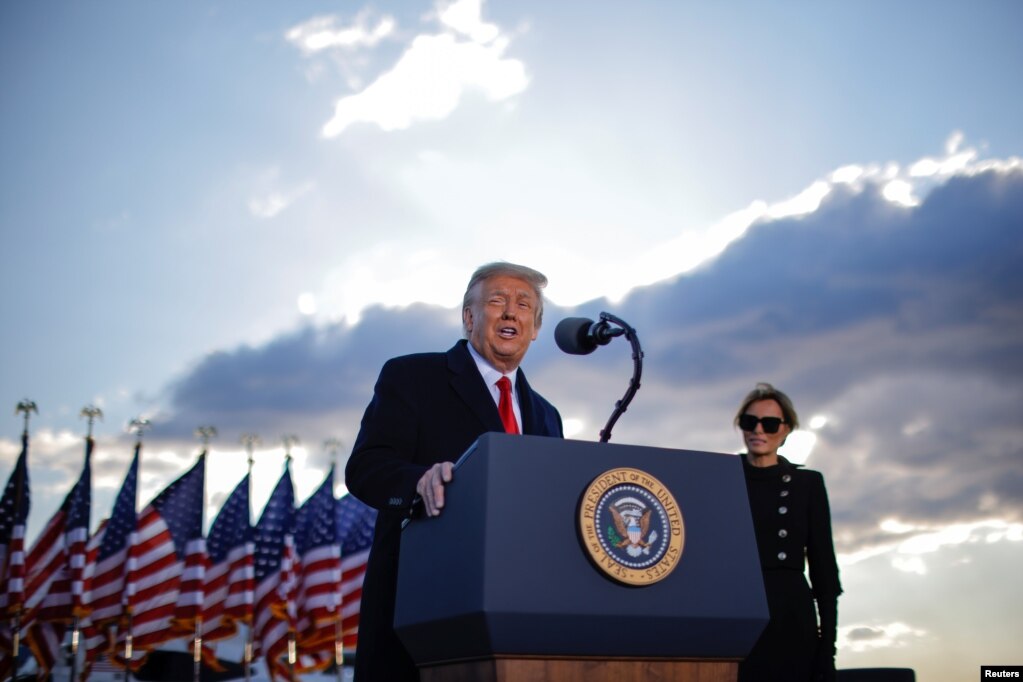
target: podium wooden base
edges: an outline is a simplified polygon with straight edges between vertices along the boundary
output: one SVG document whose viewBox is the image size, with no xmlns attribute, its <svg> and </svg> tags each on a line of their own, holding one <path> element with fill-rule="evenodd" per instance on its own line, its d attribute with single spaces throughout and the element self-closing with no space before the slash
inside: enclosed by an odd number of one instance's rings
<svg viewBox="0 0 1023 682">
<path fill-rule="evenodd" d="M 739 663 L 733 661 L 678 661 L 625 659 L 620 660 L 526 658 L 510 658 L 497 657 L 484 660 L 442 664 L 420 667 L 421 682 L 647 682 L 654 680 L 661 682 L 736 682 Z"/>
</svg>

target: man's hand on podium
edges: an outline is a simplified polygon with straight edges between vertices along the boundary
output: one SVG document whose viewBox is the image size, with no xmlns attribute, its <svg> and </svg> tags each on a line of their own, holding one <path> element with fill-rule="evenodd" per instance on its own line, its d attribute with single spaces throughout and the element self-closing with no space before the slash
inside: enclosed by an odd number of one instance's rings
<svg viewBox="0 0 1023 682">
<path fill-rule="evenodd" d="M 452 462 L 441 462 L 434 465 L 424 473 L 417 483 L 416 488 L 418 494 L 422 500 L 423 506 L 427 516 L 435 516 L 439 515 L 444 505 L 444 484 L 449 483 L 452 479 L 453 466 Z"/>
</svg>

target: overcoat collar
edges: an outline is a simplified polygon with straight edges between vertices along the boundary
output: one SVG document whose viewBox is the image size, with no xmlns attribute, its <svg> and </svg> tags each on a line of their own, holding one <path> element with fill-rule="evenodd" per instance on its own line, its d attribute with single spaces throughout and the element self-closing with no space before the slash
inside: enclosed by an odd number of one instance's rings
<svg viewBox="0 0 1023 682">
<path fill-rule="evenodd" d="M 744 470 L 748 478 L 758 479 L 756 480 L 778 478 L 787 473 L 790 474 L 803 466 L 794 464 L 781 455 L 778 456 L 778 464 L 767 467 L 756 467 L 751 464 L 747 453 L 739 454 L 742 459 Z"/>
<path fill-rule="evenodd" d="M 467 346 L 468 341 L 462 338 L 447 353 L 447 363 L 451 378 L 451 386 L 464 402 L 477 416 L 487 431 L 503 432 L 504 428 L 496 405 L 478 370 Z M 524 372 L 519 368 L 517 372 L 516 386 L 524 434 L 536 434 L 536 409 L 532 390 L 527 381 Z"/>
</svg>

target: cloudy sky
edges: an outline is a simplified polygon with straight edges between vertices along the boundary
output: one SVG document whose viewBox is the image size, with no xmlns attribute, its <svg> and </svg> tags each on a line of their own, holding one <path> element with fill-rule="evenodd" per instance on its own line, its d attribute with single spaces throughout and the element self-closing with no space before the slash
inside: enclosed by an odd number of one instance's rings
<svg viewBox="0 0 1023 682">
<path fill-rule="evenodd" d="M 44 524 L 81 470 L 84 404 L 99 405 L 93 522 L 107 514 L 130 457 L 129 419 L 149 418 L 140 495 L 144 503 L 194 461 L 197 425 L 215 425 L 210 492 L 212 511 L 245 471 L 242 433 L 258 433 L 255 501 L 261 505 L 281 470 L 281 435 L 296 434 L 296 487 L 303 498 L 323 479 L 333 437 L 345 459 L 381 362 L 398 353 L 446 349 L 460 335 L 458 303 L 474 266 L 499 259 L 528 263 L 549 275 L 547 321 L 524 366 L 534 386 L 560 407 L 572 437 L 593 441 L 628 381 L 632 361 L 623 339 L 586 358 L 562 355 L 552 341 L 560 317 L 611 312 L 635 326 L 646 353 L 642 389 L 613 432 L 615 442 L 731 453 L 740 447 L 731 412 L 756 381 L 769 380 L 793 395 L 805 423 L 788 450 L 827 477 L 846 594 L 840 602 L 840 667 L 912 666 L 923 682 L 973 679 L 981 664 L 1020 663 L 1023 539 L 1023 96 L 1016 80 L 1023 65 L 1023 7 L 1015 1 L 860 3 L 532 2 L 143 3 L 5 2 L 0 8 L 0 312 L 0 395 L 11 415 L 0 432 L 0 476 L 6 481 L 20 446 L 17 401 L 33 399 L 30 537 Z"/>
</svg>

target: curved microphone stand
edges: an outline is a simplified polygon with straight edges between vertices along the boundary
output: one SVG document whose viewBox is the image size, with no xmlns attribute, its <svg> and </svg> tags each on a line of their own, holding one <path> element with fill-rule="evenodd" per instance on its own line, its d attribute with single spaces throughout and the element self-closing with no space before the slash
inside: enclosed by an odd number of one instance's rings
<svg viewBox="0 0 1023 682">
<path fill-rule="evenodd" d="M 619 418 L 626 410 L 639 388 L 642 371 L 642 360 L 644 355 L 639 342 L 635 329 L 619 318 L 606 312 L 601 312 L 599 324 L 606 325 L 610 322 L 621 327 L 632 348 L 632 355 L 634 366 L 633 373 L 626 391 L 622 398 L 616 402 L 615 407 L 604 428 L 600 432 L 600 442 L 608 442 L 614 425 Z"/>
</svg>

